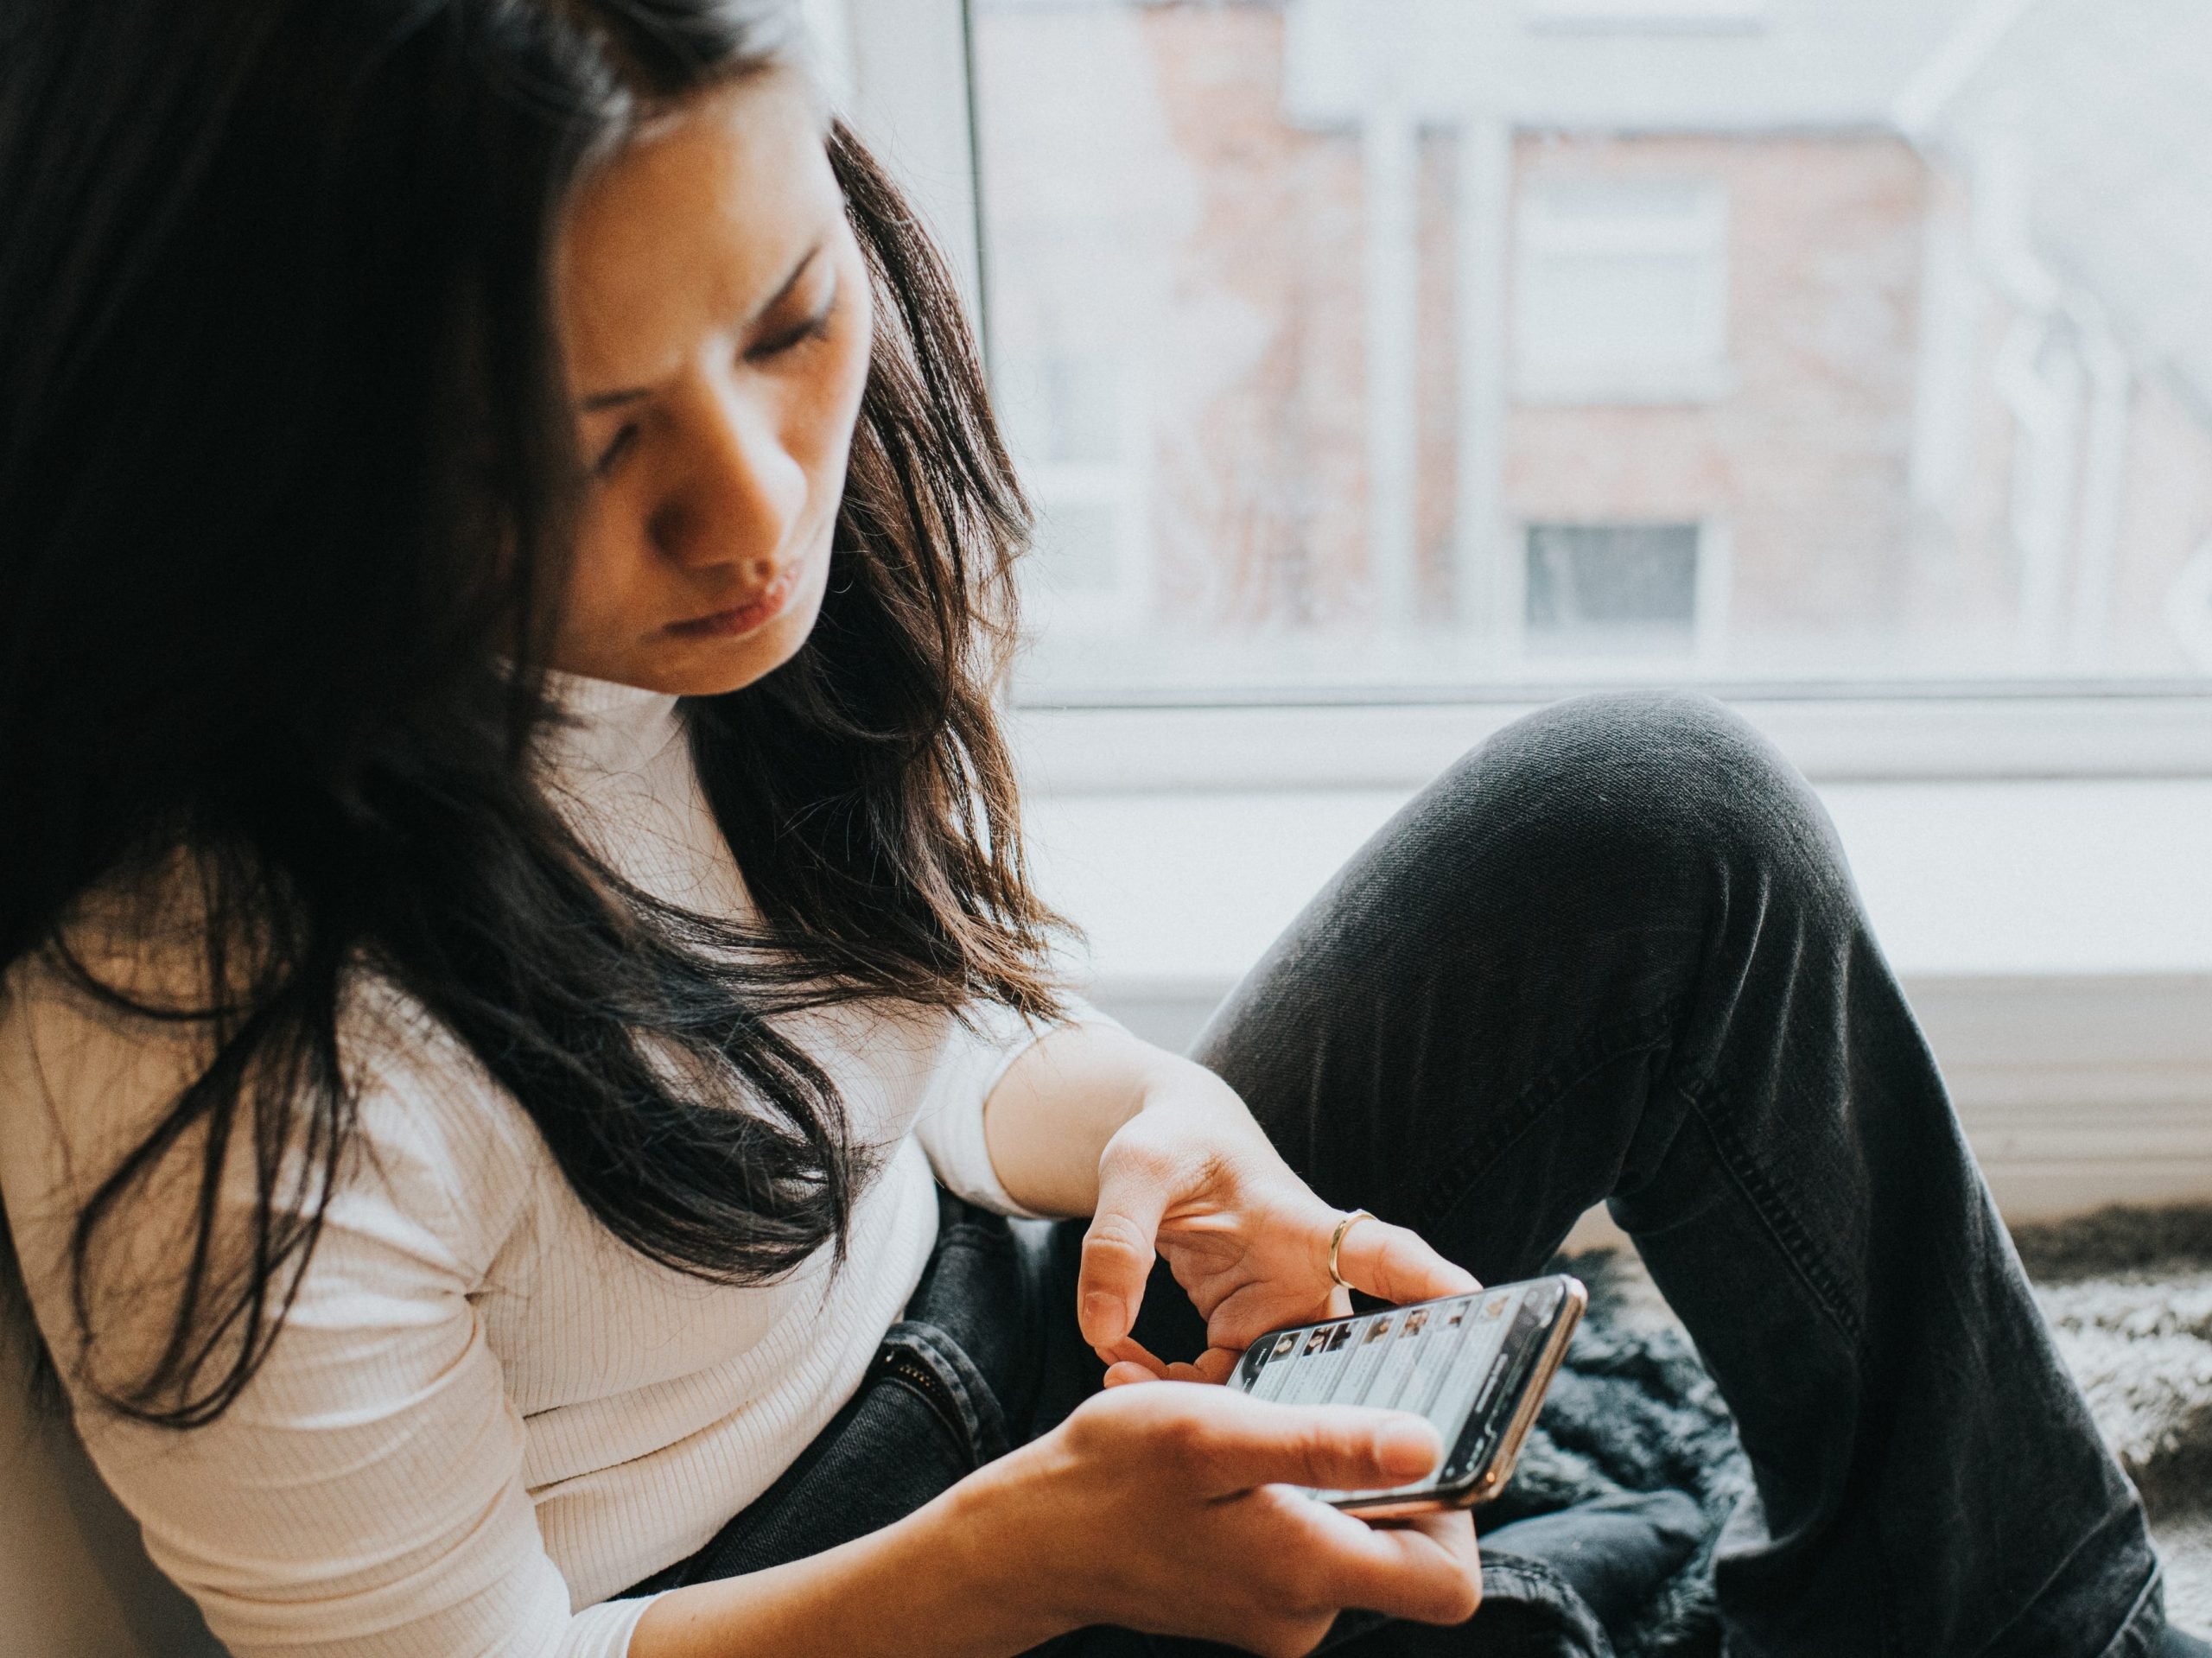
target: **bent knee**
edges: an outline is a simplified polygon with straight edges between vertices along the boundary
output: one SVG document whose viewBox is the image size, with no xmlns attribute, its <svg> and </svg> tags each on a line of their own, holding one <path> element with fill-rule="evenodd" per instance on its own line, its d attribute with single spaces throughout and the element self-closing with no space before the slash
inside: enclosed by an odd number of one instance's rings
<svg viewBox="0 0 2212 1658">
<path fill-rule="evenodd" d="M 1433 788 L 1438 806 L 1478 815 L 1485 835 L 1510 835 L 1528 860 L 1580 863 L 1601 852 L 1649 867 L 1655 862 L 1793 867 L 1824 877 L 1840 871 L 1842 859 L 1826 812 L 1802 777 L 1769 740 L 1732 710 L 1701 693 L 1603 693 L 1567 699 L 1518 721 L 1468 753 Z"/>
</svg>

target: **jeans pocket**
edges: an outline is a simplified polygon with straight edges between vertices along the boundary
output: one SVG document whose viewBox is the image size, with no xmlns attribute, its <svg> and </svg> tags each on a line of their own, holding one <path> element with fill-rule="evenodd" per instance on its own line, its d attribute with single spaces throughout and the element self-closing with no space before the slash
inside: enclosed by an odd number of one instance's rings
<svg viewBox="0 0 2212 1658">
<path fill-rule="evenodd" d="M 923 1320 L 904 1320 L 892 1326 L 878 1351 L 870 1382 L 904 1388 L 924 1403 L 936 1419 L 967 1471 L 1006 1453 L 1011 1445 L 1004 1413 L 996 1394 L 966 1352 L 942 1330 Z"/>
</svg>

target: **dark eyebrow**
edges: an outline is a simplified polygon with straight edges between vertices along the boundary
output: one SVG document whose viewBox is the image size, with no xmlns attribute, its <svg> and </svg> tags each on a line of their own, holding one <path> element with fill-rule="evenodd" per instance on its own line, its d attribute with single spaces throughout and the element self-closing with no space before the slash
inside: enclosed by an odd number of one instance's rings
<svg viewBox="0 0 2212 1658">
<path fill-rule="evenodd" d="M 757 325 L 760 319 L 789 297 L 812 264 L 822 253 L 826 244 L 818 242 L 802 255 L 777 289 L 746 319 L 744 327 L 748 329 Z M 578 400 L 577 407 L 582 412 L 591 413 L 649 397 L 652 388 L 639 387 L 609 391 L 591 394 Z"/>
</svg>

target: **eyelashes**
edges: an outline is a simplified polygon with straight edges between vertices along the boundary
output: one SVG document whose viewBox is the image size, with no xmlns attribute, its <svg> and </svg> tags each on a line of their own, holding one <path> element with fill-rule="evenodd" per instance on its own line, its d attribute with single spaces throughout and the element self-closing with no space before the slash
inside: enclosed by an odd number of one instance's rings
<svg viewBox="0 0 2212 1658">
<path fill-rule="evenodd" d="M 833 289 L 824 303 L 816 313 L 795 327 L 754 346 L 745 353 L 747 361 L 763 361 L 787 353 L 808 342 L 824 339 L 830 334 L 837 304 L 838 293 Z"/>
<path fill-rule="evenodd" d="M 591 464 L 591 472 L 597 477 L 605 477 L 634 444 L 639 434 L 639 423 L 631 420 L 621 426 Z"/>
<path fill-rule="evenodd" d="M 744 353 L 744 360 L 753 363 L 766 361 L 791 352 L 809 342 L 823 340 L 830 334 L 842 295 L 842 283 L 834 277 L 817 309 L 799 323 L 755 344 Z"/>
<path fill-rule="evenodd" d="M 801 322 L 748 348 L 743 353 L 743 360 L 753 365 L 768 362 L 790 353 L 808 344 L 825 340 L 832 334 L 841 296 L 839 289 L 834 285 L 818 309 Z M 590 469 L 594 477 L 605 478 L 634 447 L 641 435 L 641 422 L 631 419 L 619 427 L 591 463 Z"/>
</svg>

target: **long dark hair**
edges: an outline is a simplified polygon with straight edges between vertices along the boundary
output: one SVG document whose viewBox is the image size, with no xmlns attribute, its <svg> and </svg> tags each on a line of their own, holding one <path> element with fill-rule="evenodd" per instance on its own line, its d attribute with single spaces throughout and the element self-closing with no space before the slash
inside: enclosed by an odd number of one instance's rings
<svg viewBox="0 0 2212 1658">
<path fill-rule="evenodd" d="M 0 968 L 35 955 L 149 1038 L 188 1034 L 197 1075 L 81 1206 L 71 1261 L 83 1374 L 111 1407 L 180 1428 L 215 1419 L 250 1381 L 277 1333 L 359 1134 L 340 1035 L 358 974 L 380 975 L 448 1030 L 525 1109 L 575 1192 L 613 1235 L 658 1262 L 719 1282 L 760 1282 L 843 1240 L 874 1148 L 855 1142 L 829 1077 L 774 1022 L 790 1008 L 868 995 L 1050 1013 L 1049 914 L 1027 884 L 1012 777 L 991 701 L 1014 620 L 1009 567 L 1027 522 L 944 269 L 889 182 L 842 125 L 829 143 L 878 300 L 876 340 L 819 623 L 795 660 L 748 689 L 683 705 L 702 785 L 759 909 L 745 924 L 671 910 L 597 861 L 531 782 L 534 743 L 558 711 L 541 666 L 582 478 L 550 315 L 549 251 L 560 205 L 580 172 L 655 108 L 791 59 L 793 7 L 749 0 L 41 0 L 1 27 L 0 257 Z M 152 1347 L 98 1366 L 104 1262 L 143 1258 L 144 1200 L 154 1186 L 194 1193 Z M 188 983 L 154 992 L 103 966 L 160 943 L 188 945 Z M 116 894 L 146 894 L 109 956 L 82 942 Z M 242 1170 L 257 1196 L 242 1217 L 220 1195 Z"/>
</svg>

